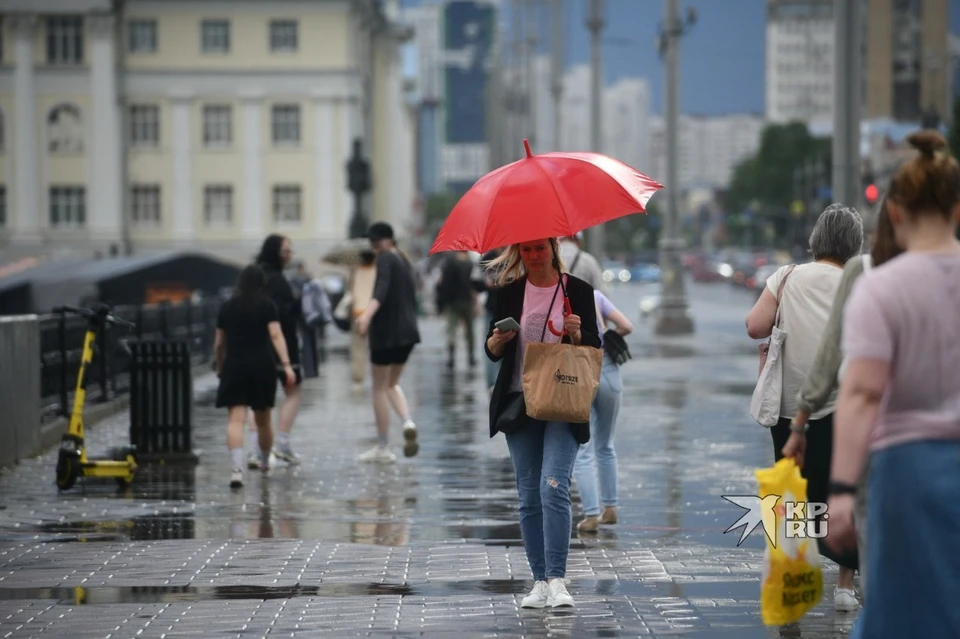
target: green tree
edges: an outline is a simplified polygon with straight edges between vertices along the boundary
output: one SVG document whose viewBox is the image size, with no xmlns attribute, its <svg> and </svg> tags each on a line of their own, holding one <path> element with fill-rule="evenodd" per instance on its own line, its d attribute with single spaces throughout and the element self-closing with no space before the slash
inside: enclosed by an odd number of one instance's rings
<svg viewBox="0 0 960 639">
<path fill-rule="evenodd" d="M 662 224 L 662 220 L 658 206 L 652 202 L 647 205 L 647 212 L 643 214 L 631 214 L 608 222 L 604 225 L 605 229 L 606 253 L 610 255 L 628 255 L 645 250 L 657 248 Z"/>
<path fill-rule="evenodd" d="M 813 192 L 807 189 L 811 184 L 811 179 L 804 168 L 813 163 L 822 162 L 821 177 L 829 183 L 831 148 L 831 139 L 813 137 L 804 123 L 795 122 L 784 125 L 769 125 L 763 132 L 760 146 L 756 155 L 743 161 L 734 169 L 727 200 L 729 213 L 739 213 L 751 208 L 760 208 L 753 212 L 766 217 L 782 216 L 788 212 L 792 201 L 797 198 L 812 198 Z M 797 193 L 798 183 L 804 187 L 805 193 Z M 802 176 L 798 182 L 798 175 Z"/>
<path fill-rule="evenodd" d="M 425 205 L 425 224 L 428 235 L 433 236 L 438 232 L 449 214 L 460 199 L 454 194 L 444 191 L 428 196 Z"/>
</svg>

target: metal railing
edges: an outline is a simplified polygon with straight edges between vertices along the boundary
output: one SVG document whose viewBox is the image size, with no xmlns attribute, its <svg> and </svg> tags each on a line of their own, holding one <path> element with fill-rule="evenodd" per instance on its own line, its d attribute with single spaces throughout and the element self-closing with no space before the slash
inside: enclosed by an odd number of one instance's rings
<svg viewBox="0 0 960 639">
<path fill-rule="evenodd" d="M 116 306 L 112 313 L 118 317 L 135 323 L 136 329 L 126 330 L 107 325 L 98 336 L 93 361 L 87 372 L 87 398 L 89 402 L 105 402 L 129 392 L 129 375 L 131 356 L 126 344 L 128 340 L 177 339 L 188 342 L 193 366 L 212 362 L 214 336 L 217 317 L 222 301 L 214 297 L 197 303 L 186 301 L 174 304 L 165 303 L 136 306 Z M 77 380 L 84 336 L 87 325 L 83 318 L 64 314 L 39 315 L 41 372 L 41 419 L 46 422 L 69 414 Z"/>
</svg>

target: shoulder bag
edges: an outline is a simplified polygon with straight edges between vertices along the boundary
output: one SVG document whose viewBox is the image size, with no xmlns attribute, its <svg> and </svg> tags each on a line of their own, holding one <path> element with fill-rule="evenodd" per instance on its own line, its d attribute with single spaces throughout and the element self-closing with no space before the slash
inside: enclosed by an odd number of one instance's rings
<svg viewBox="0 0 960 639">
<path fill-rule="evenodd" d="M 782 379 L 783 373 L 781 357 L 783 345 L 787 334 L 780 328 L 782 311 L 782 295 L 786 282 L 796 265 L 790 265 L 779 285 L 777 294 L 778 306 L 775 321 L 770 338 L 760 346 L 760 366 L 759 377 L 752 397 L 750 411 L 751 417 L 761 425 L 769 428 L 775 425 L 779 419 L 782 393 Z"/>
</svg>

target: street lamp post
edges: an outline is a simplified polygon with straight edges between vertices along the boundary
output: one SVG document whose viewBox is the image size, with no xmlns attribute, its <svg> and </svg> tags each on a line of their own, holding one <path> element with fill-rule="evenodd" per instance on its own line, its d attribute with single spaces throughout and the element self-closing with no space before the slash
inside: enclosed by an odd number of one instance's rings
<svg viewBox="0 0 960 639">
<path fill-rule="evenodd" d="M 589 8 L 586 24 L 591 34 L 591 150 L 597 153 L 602 153 L 601 129 L 602 65 L 602 47 L 601 34 L 605 26 L 605 0 L 589 0 Z M 604 229 L 602 225 L 597 225 L 589 230 L 588 237 L 588 246 L 591 253 L 598 258 L 605 254 L 605 242 Z"/>
<path fill-rule="evenodd" d="M 660 53 L 665 61 L 665 113 L 667 160 L 666 190 L 667 208 L 660 240 L 661 290 L 659 309 L 655 331 L 659 334 L 673 335 L 693 333 L 694 327 L 688 308 L 681 255 L 684 243 L 679 231 L 678 195 L 679 191 L 678 166 L 679 72 L 679 40 L 697 20 L 693 8 L 688 9 L 686 20 L 682 22 L 679 16 L 679 0 L 664 0 L 665 28 L 660 35 Z"/>
</svg>

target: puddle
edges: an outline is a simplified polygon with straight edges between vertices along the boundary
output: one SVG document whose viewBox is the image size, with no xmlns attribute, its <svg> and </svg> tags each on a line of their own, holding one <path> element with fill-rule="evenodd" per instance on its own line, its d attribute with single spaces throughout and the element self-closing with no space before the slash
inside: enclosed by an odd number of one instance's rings
<svg viewBox="0 0 960 639">
<path fill-rule="evenodd" d="M 303 597 L 409 596 L 432 597 L 451 597 L 474 594 L 522 595 L 529 591 L 532 583 L 526 580 L 501 579 L 425 582 L 418 584 L 396 583 L 321 583 L 313 585 L 267 586 L 129 586 L 0 588 L 0 600 L 51 600 L 68 605 L 143 604 L 219 600 L 253 600 L 257 601 Z M 609 579 L 578 579 L 571 582 L 576 591 L 584 595 L 633 596 L 660 596 L 669 584 Z"/>
</svg>

